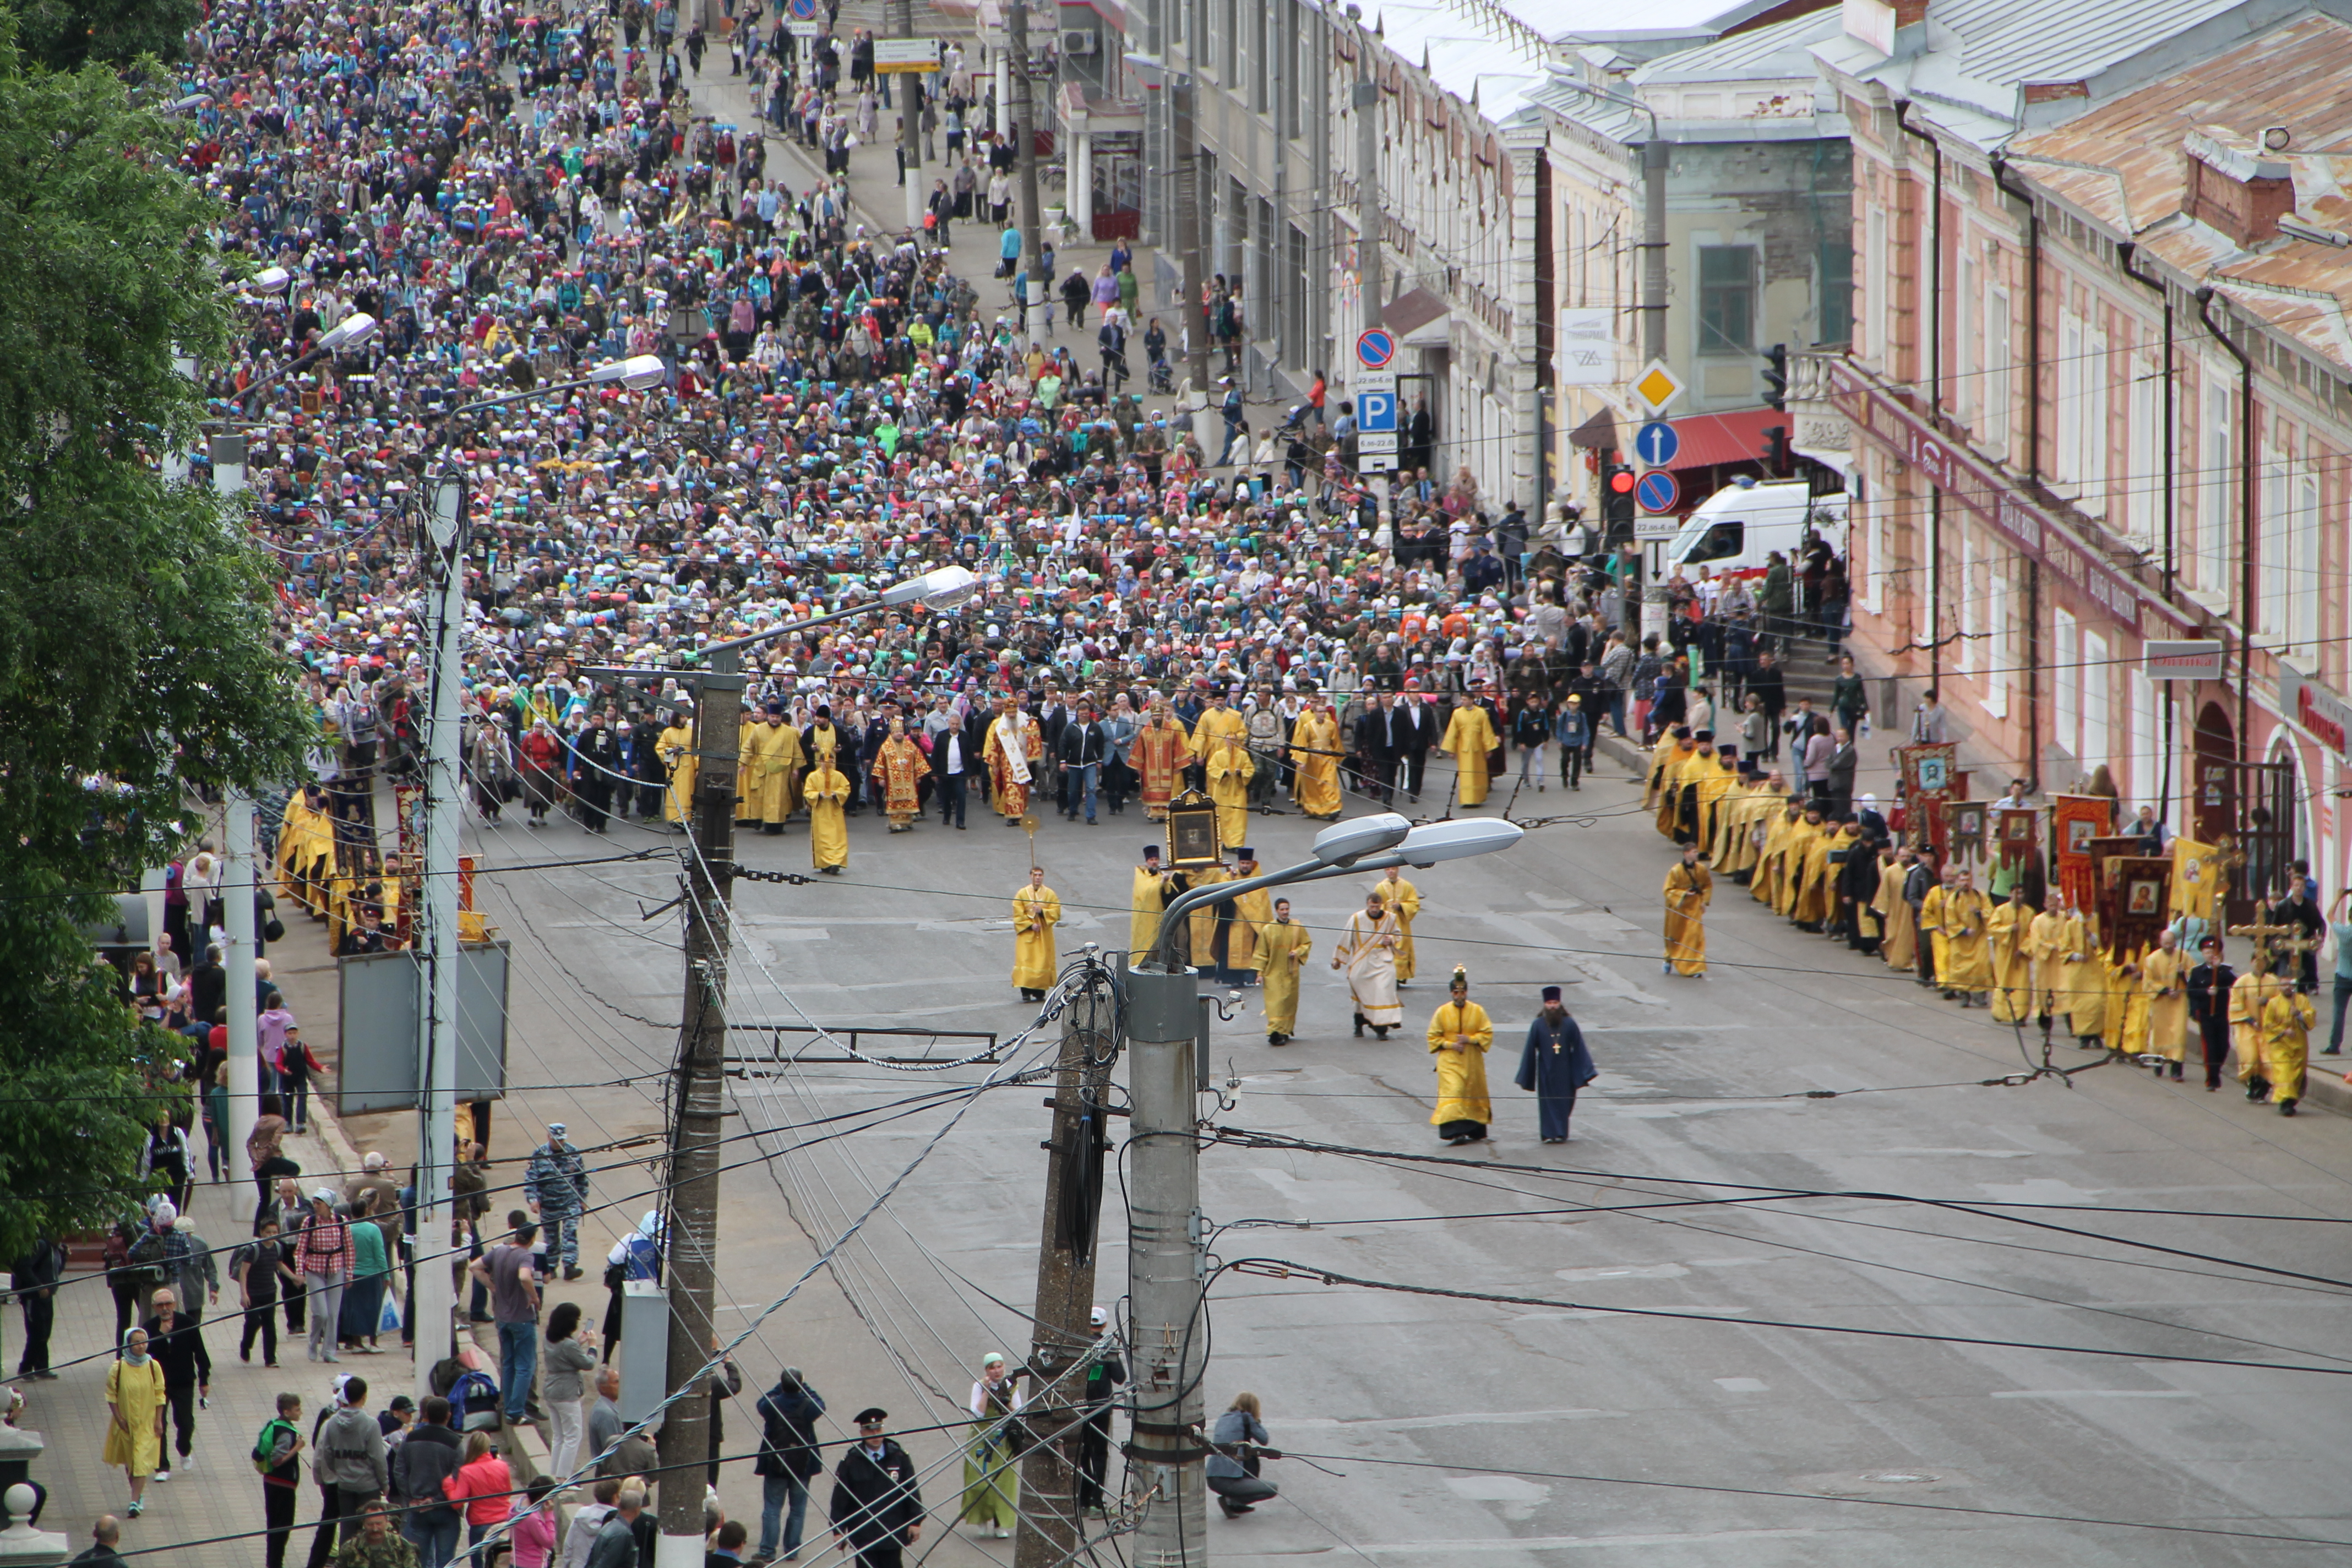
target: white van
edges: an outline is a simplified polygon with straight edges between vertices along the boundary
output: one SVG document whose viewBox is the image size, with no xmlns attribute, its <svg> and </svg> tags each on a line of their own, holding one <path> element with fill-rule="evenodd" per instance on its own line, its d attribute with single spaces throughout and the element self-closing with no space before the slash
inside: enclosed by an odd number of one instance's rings
<svg viewBox="0 0 2352 1568">
<path fill-rule="evenodd" d="M 1797 481 L 1727 485 L 1696 507 L 1664 550 L 1665 574 L 1680 568 L 1686 577 L 1696 577 L 1697 567 L 1706 566 L 1715 577 L 1763 572 L 1770 552 L 1778 551 L 1793 564 L 1798 559 L 1808 527 L 1820 531 L 1842 554 L 1847 499 L 1843 494 L 1812 495 L 1807 483 Z"/>
</svg>

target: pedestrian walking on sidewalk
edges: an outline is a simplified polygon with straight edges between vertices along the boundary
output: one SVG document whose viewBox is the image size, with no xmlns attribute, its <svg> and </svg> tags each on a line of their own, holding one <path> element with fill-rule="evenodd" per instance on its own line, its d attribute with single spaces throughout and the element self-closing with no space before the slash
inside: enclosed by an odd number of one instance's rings
<svg viewBox="0 0 2352 1568">
<path fill-rule="evenodd" d="M 302 1401 L 299 1394 L 280 1393 L 275 1400 L 276 1415 L 262 1426 L 251 1456 L 261 1471 L 268 1540 L 264 1568 L 283 1568 L 287 1548 L 296 1520 L 303 1440 L 299 1428 Z"/>
<path fill-rule="evenodd" d="M 211 1364 L 199 1321 L 178 1310 L 175 1293 L 168 1289 L 157 1291 L 153 1299 L 154 1314 L 143 1326 L 150 1356 L 163 1371 L 165 1396 L 173 1419 L 181 1468 L 193 1467 L 193 1446 L 199 1401 L 208 1401 Z M 171 1480 L 171 1458 L 163 1454 L 153 1475 L 158 1483 Z"/>
<path fill-rule="evenodd" d="M 132 1327 L 123 1337 L 123 1352 L 110 1368 L 105 1396 L 110 1413 L 110 1426 L 100 1456 L 105 1466 L 124 1468 L 130 1486 L 129 1517 L 137 1518 L 144 1511 L 143 1493 L 163 1456 L 166 1404 L 163 1371 L 148 1352 L 148 1334 L 143 1328 Z"/>
<path fill-rule="evenodd" d="M 577 1224 L 587 1204 L 590 1184 L 580 1152 L 565 1140 L 565 1123 L 550 1122 L 547 1141 L 532 1152 L 524 1174 L 524 1197 L 546 1231 L 545 1253 L 551 1275 L 560 1264 L 564 1279 L 576 1280 L 583 1276 L 577 1263 Z"/>
<path fill-rule="evenodd" d="M 339 1526 L 345 1543 L 360 1537 L 362 1511 L 368 1503 L 383 1496 L 390 1480 L 385 1440 L 376 1419 L 365 1410 L 369 1389 L 363 1377 L 351 1376 L 341 1379 L 336 1407 L 323 1418 L 314 1435 L 314 1471 L 321 1494 L 321 1509 L 307 1568 L 324 1568 L 335 1546 Z"/>
<path fill-rule="evenodd" d="M 348 1223 L 335 1212 L 335 1193 L 322 1186 L 312 1194 L 310 1210 L 295 1242 L 297 1269 L 302 1279 L 308 1321 L 308 1356 L 310 1361 L 339 1362 L 337 1337 L 342 1297 L 352 1269 L 354 1248 Z"/>
</svg>

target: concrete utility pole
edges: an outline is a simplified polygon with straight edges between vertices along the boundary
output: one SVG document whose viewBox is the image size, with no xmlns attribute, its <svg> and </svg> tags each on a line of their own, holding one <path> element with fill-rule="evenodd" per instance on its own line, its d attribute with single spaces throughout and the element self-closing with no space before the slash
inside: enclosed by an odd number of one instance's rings
<svg viewBox="0 0 2352 1568">
<path fill-rule="evenodd" d="M 1188 46 L 1187 70 L 1170 75 L 1177 188 L 1177 241 L 1182 255 L 1184 297 L 1181 309 L 1193 395 L 1204 408 L 1213 405 L 1209 391 L 1209 337 L 1203 311 L 1203 292 L 1206 274 L 1202 248 L 1198 152 L 1193 112 L 1195 86 Z M 1196 429 L 1196 437 L 1205 438 L 1206 433 Z"/>
<path fill-rule="evenodd" d="M 926 194 L 923 188 L 921 149 L 919 123 L 924 94 L 919 73 L 901 73 L 897 93 L 900 116 L 900 145 L 904 168 L 906 223 L 919 237 Z M 912 0 L 895 0 L 896 37 L 910 40 L 916 37 Z"/>
<path fill-rule="evenodd" d="M 448 1245 L 451 1219 L 460 952 L 457 872 L 462 791 L 461 682 L 466 554 L 469 530 L 469 488 L 461 471 L 443 472 L 434 492 L 423 556 L 433 595 L 434 663 L 425 772 L 424 838 L 418 905 L 422 1032 L 417 1069 L 419 1119 L 416 1234 L 419 1257 L 435 1258 Z M 432 1368 L 453 1352 L 454 1284 L 446 1267 L 420 1268 L 416 1276 L 415 1398 L 427 1396 Z"/>
<path fill-rule="evenodd" d="M 1085 1377 L 1074 1365 L 1098 1335 L 1089 1323 L 1096 1286 L 1097 1224 L 1102 1175 L 1104 1098 L 1117 1046 L 1112 999 L 1107 990 L 1079 994 L 1065 1014 L 1054 1111 L 1029 1367 L 1034 1382 L 1026 1419 L 1039 1440 L 1024 1458 L 1015 1568 L 1055 1568 L 1073 1560 L 1087 1525 L 1077 1502 L 1074 1458 L 1083 1437 Z"/>
<path fill-rule="evenodd" d="M 1032 344 L 1043 342 L 1045 286 L 1035 274 L 1043 255 L 1042 219 L 1034 160 L 1035 124 L 1034 94 L 1029 57 L 1027 0 L 1011 0 L 1006 15 L 1014 97 L 1013 122 L 1023 244 L 1023 321 L 1025 334 Z"/>
<path fill-rule="evenodd" d="M 225 872 L 222 882 L 227 944 L 225 955 L 230 1105 L 229 1148 L 243 1150 L 257 1119 L 257 1004 L 255 963 L 257 954 L 256 910 L 256 838 L 253 799 L 239 789 L 225 791 Z M 233 1181 L 229 1191 L 233 1216 L 241 1220 L 248 1216 L 257 1195 L 250 1183 Z"/>
<path fill-rule="evenodd" d="M 698 683 L 693 732 L 697 771 L 689 823 L 694 854 L 688 871 L 684 987 L 669 1162 L 670 1211 L 667 1218 L 669 1321 L 666 1391 L 673 1394 L 696 1379 L 709 1358 L 715 1325 L 713 1308 L 731 914 L 732 856 L 739 739 L 744 682 L 736 647 L 714 648 Z M 702 1486 L 670 1481 L 658 1488 L 660 1536 L 655 1568 L 699 1568 L 705 1550 Z M 665 1414 L 659 1442 L 667 1463 L 698 1466 L 709 1453 L 709 1400 L 689 1395 Z M 682 1472 L 691 1483 L 699 1471 Z"/>
<path fill-rule="evenodd" d="M 1644 361 L 1664 359 L 1667 353 L 1666 316 L 1667 307 L 1667 185 L 1671 164 L 1671 144 L 1661 137 L 1654 113 L 1650 137 L 1643 148 L 1644 213 L 1643 301 Z"/>
<path fill-rule="evenodd" d="M 1130 1187 L 1129 1294 L 1132 1322 L 1133 1450 L 1138 1489 L 1146 1497 L 1129 1559 L 1130 1568 L 1196 1568 L 1206 1562 L 1205 1482 L 1199 1455 L 1205 1413 L 1206 1342 L 1200 1321 L 1203 1298 L 1202 1220 L 1200 1213 L 1194 1052 L 1200 1015 L 1195 970 L 1179 967 L 1172 972 L 1130 971 L 1127 1020 L 1130 1093 Z"/>
<path fill-rule="evenodd" d="M 1381 241 L 1382 220 L 1380 201 L 1380 144 L 1379 114 L 1381 89 L 1370 68 L 1370 33 L 1359 27 L 1358 39 L 1360 75 L 1352 90 L 1351 104 L 1357 117 L 1358 258 L 1361 321 L 1360 331 L 1379 325 L 1384 304 Z"/>
</svg>

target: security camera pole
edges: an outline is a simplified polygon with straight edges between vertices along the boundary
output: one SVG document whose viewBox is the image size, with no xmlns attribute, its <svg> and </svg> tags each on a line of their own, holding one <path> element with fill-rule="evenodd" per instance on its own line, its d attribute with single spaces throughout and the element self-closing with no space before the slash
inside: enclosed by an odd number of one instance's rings
<svg viewBox="0 0 2352 1568">
<path fill-rule="evenodd" d="M 1523 834 L 1515 824 L 1494 818 L 1463 818 L 1415 826 L 1399 814 L 1384 813 L 1328 826 L 1313 841 L 1313 859 L 1281 870 L 1192 889 L 1167 906 L 1149 963 L 1129 974 L 1127 1024 L 1130 1096 L 1129 1186 L 1130 1350 L 1134 1407 L 1131 1473 L 1142 1504 L 1129 1568 L 1201 1568 L 1207 1561 L 1204 1478 L 1206 1342 L 1201 1318 L 1204 1303 L 1205 1226 L 1199 1202 L 1196 1040 L 1202 1029 L 1196 970 L 1172 966 L 1172 937 L 1188 913 L 1263 889 L 1486 854 L 1509 848 Z"/>
</svg>

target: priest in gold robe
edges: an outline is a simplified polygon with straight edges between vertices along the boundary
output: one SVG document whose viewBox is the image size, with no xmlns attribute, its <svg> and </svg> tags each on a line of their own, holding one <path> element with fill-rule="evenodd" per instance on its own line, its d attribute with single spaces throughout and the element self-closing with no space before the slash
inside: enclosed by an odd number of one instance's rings
<svg viewBox="0 0 2352 1568">
<path fill-rule="evenodd" d="M 1427 1047 L 1434 1060 L 1438 1096 L 1429 1120 L 1448 1145 L 1458 1146 L 1485 1140 L 1493 1117 L 1486 1071 L 1486 1057 L 1493 1043 L 1494 1028 L 1484 1007 L 1469 1000 L 1465 970 L 1457 965 L 1449 983 L 1449 1000 L 1435 1010 L 1426 1031 Z"/>
<path fill-rule="evenodd" d="M 1013 902 L 1013 922 L 1016 944 L 1011 979 L 1025 1001 L 1042 1001 L 1055 984 L 1058 967 L 1054 931 L 1062 917 L 1062 907 L 1057 894 L 1046 885 L 1043 868 L 1034 866 L 1029 868 L 1027 885 L 1016 891 Z"/>
<path fill-rule="evenodd" d="M 1706 972 L 1706 949 L 1703 916 L 1712 893 L 1712 878 L 1696 845 L 1685 845 L 1680 860 L 1668 870 L 1662 890 L 1664 902 L 1664 950 L 1662 972 L 1687 977 L 1702 977 Z"/>
<path fill-rule="evenodd" d="M 1272 903 L 1273 918 L 1257 931 L 1257 950 L 1269 1046 L 1285 1046 L 1295 1037 L 1301 971 L 1312 950 L 1311 935 L 1305 927 L 1292 921 L 1290 900 L 1277 898 Z"/>
</svg>

